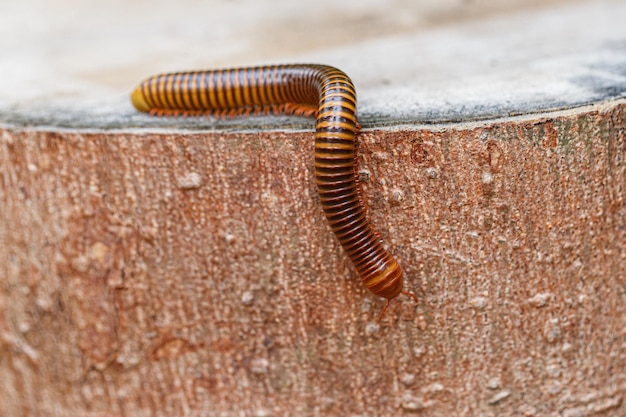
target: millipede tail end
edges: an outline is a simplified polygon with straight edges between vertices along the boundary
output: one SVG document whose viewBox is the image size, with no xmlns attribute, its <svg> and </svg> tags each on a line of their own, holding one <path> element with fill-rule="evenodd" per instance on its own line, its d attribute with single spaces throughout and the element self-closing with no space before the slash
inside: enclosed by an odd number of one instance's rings
<svg viewBox="0 0 626 417">
<path fill-rule="evenodd" d="M 138 110 L 142 112 L 148 112 L 151 108 L 145 99 L 145 98 L 142 91 L 141 92 L 141 88 L 137 87 L 133 92 L 131 95 L 131 101 L 134 107 Z"/>
</svg>

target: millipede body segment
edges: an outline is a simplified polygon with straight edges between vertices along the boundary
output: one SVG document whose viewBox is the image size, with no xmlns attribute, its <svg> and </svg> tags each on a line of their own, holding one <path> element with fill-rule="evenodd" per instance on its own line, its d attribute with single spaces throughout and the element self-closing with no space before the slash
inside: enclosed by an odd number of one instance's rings
<svg viewBox="0 0 626 417">
<path fill-rule="evenodd" d="M 271 112 L 312 116 L 316 116 L 315 145 L 315 171 L 318 190 L 323 209 L 330 226 L 353 263 L 366 287 L 375 294 L 387 299 L 383 314 L 390 300 L 402 292 L 402 270 L 396 261 L 384 247 L 380 238 L 367 219 L 357 175 L 355 137 L 358 129 L 355 88 L 349 77 L 341 71 L 329 65 L 281 65 L 202 71 L 178 72 L 153 76 L 143 81 L 132 93 L 132 103 L 138 110 L 158 115 L 224 115 L 233 116 Z M 414 298 L 414 294 L 404 293 Z"/>
</svg>

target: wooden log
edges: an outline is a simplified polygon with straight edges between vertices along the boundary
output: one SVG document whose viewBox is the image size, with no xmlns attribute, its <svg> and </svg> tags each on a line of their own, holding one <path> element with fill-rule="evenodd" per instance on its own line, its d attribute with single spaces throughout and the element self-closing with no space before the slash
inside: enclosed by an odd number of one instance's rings
<svg viewBox="0 0 626 417">
<path fill-rule="evenodd" d="M 157 119 L 134 113 L 122 88 L 94 103 L 79 95 L 76 105 L 58 98 L 45 106 L 14 98 L 0 103 L 0 415 L 77 416 L 330 416 L 429 415 L 618 416 L 626 413 L 626 85 L 623 74 L 626 56 L 615 39 L 626 39 L 626 28 L 603 31 L 601 26 L 626 8 L 615 3 L 589 3 L 536 13 L 530 38 L 557 34 L 549 44 L 563 55 L 548 60 L 550 48 L 541 44 L 541 54 L 520 53 L 519 60 L 485 76 L 488 60 L 472 69 L 469 58 L 443 78 L 435 63 L 427 72 L 417 60 L 392 70 L 384 59 L 371 65 L 350 64 L 362 87 L 359 171 L 371 219 L 406 272 L 406 288 L 419 296 L 417 307 L 408 299 L 396 299 L 380 324 L 376 320 L 384 302 L 365 291 L 324 219 L 317 196 L 313 172 L 312 121 L 289 117 L 262 117 L 235 120 Z M 501 46 L 520 45 L 499 36 L 522 24 L 518 14 L 480 23 L 488 32 L 471 37 L 476 25 L 457 24 L 447 32 L 420 32 L 435 44 L 429 57 L 437 57 L 455 35 L 454 51 Z M 371 48 L 376 56 L 412 45 L 427 48 L 411 36 L 354 45 L 358 58 Z M 590 22 L 574 49 L 561 50 L 572 34 L 558 24 L 562 15 Z M 570 72 L 563 85 L 557 76 L 566 65 Z M 427 82 L 422 89 L 414 76 L 424 71 Z"/>
</svg>

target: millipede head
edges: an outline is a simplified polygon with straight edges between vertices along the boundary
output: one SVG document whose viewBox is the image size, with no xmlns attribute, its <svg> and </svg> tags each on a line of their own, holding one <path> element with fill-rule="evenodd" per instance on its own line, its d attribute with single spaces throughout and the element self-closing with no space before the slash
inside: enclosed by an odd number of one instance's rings
<svg viewBox="0 0 626 417">
<path fill-rule="evenodd" d="M 403 286 L 403 273 L 401 268 L 395 260 L 389 256 L 389 257 L 380 261 L 375 269 L 366 274 L 361 275 L 361 278 L 366 287 L 373 293 L 378 296 L 390 299 L 394 298 L 401 293 Z"/>
</svg>

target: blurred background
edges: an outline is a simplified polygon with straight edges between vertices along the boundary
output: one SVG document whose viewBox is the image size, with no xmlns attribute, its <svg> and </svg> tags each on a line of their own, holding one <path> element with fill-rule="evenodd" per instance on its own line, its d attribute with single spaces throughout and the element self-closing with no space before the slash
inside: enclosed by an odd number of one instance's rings
<svg viewBox="0 0 626 417">
<path fill-rule="evenodd" d="M 626 65 L 626 2 L 617 0 L 586 1 L 544 0 L 405 0 L 385 1 L 363 0 L 299 2 L 291 0 L 190 0 L 170 1 L 116 0 L 107 2 L 91 0 L 0 0 L 0 112 L 33 106 L 75 106 L 83 108 L 112 109 L 123 104 L 129 112 L 127 93 L 144 77 L 164 71 L 294 62 L 317 62 L 338 66 L 352 77 L 360 94 L 360 108 L 376 114 L 402 114 L 409 118 L 446 120 L 437 113 L 448 108 L 475 109 L 495 101 L 500 104 L 539 100 L 539 108 L 559 108 L 561 96 L 581 93 L 579 80 L 589 76 L 589 61 L 593 63 L 597 83 L 626 85 L 622 70 Z M 619 69 L 598 78 L 598 72 L 608 65 Z M 513 106 L 506 111 L 520 111 Z"/>
</svg>

